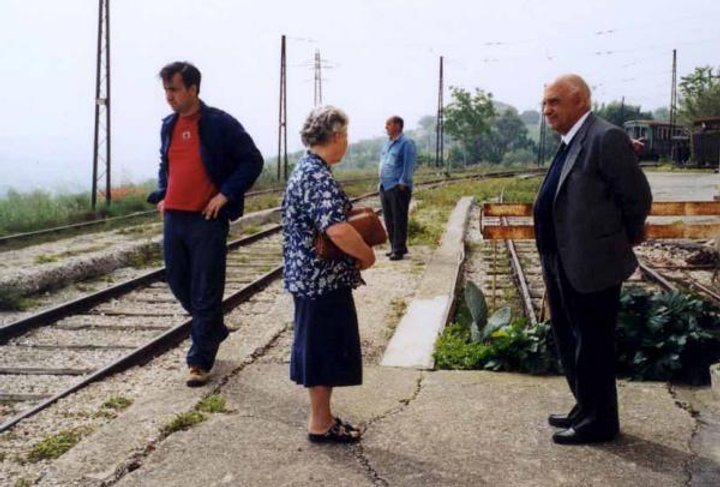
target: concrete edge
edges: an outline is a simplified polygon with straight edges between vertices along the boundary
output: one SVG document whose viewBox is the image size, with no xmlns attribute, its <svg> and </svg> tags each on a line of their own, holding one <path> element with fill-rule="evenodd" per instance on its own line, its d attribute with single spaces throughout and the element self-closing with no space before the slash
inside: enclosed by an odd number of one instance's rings
<svg viewBox="0 0 720 487">
<path fill-rule="evenodd" d="M 119 248 L 112 248 L 83 256 L 79 255 L 60 262 L 8 276 L 0 279 L 0 287 L 13 290 L 20 293 L 24 296 L 36 294 L 69 283 L 106 274 L 129 264 L 136 253 L 147 253 L 162 245 L 162 234 L 137 242 L 124 244 Z M 233 229 L 279 221 L 281 208 L 277 207 L 248 214 L 231 223 Z"/>
<path fill-rule="evenodd" d="M 448 221 L 440 246 L 433 254 L 424 273 L 416 296 L 409 305 L 386 349 L 380 364 L 382 366 L 400 367 L 429 370 L 434 368 L 433 354 L 435 342 L 449 320 L 454 308 L 456 291 L 459 283 L 465 257 L 465 230 L 474 201 L 474 197 L 463 197 L 457 203 Z"/>
</svg>

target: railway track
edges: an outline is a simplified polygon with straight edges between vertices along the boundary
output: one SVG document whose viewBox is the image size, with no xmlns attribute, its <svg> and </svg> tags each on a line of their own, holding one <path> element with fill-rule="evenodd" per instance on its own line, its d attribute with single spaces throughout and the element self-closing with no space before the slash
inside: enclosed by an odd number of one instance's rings
<svg viewBox="0 0 720 487">
<path fill-rule="evenodd" d="M 501 241 L 493 240 L 482 242 L 481 252 L 484 263 L 481 267 L 486 276 L 483 289 L 492 310 L 502 306 L 509 305 L 524 314 L 530 324 L 547 319 L 548 311 L 545 304 L 545 291 L 539 259 L 534 240 L 509 240 Z M 638 248 L 639 269 L 625 282 L 630 285 L 665 291 L 682 290 L 694 293 L 720 309 L 720 294 L 713 280 L 717 272 L 717 263 L 684 263 L 682 257 L 672 256 L 684 245 L 668 241 L 646 243 Z M 702 252 L 700 241 L 695 242 L 691 241 L 690 245 L 695 246 Z M 663 247 L 663 257 L 658 257 L 657 246 Z M 655 264 L 660 260 L 663 264 Z"/>
<path fill-rule="evenodd" d="M 134 365 L 140 364 L 174 346 L 186 337 L 190 326 L 190 320 L 163 282 L 164 269 L 158 269 L 106 289 L 40 312 L 0 328 L 0 434 L 90 383 Z M 282 266 L 280 224 L 256 234 L 229 242 L 224 307 L 227 312 L 261 290 L 281 274 Z M 425 189 L 447 184 L 447 180 L 422 183 Z M 504 172 L 483 177 L 505 177 L 516 174 Z M 371 197 L 377 202 L 376 193 L 360 196 L 353 201 Z"/>
<path fill-rule="evenodd" d="M 164 271 L 160 269 L 108 289 L 0 328 L 0 401 L 4 406 L 1 417 L 0 433 L 90 383 L 113 373 L 143 362 L 175 345 L 188 335 L 190 320 L 163 282 Z M 282 263 L 280 225 L 260 233 L 229 243 L 225 298 L 223 304 L 227 312 L 266 286 L 280 275 Z"/>
</svg>

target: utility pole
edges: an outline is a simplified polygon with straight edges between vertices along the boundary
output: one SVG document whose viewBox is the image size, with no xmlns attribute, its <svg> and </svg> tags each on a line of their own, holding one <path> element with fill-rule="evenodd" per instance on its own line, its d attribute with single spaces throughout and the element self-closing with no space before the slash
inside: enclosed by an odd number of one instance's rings
<svg viewBox="0 0 720 487">
<path fill-rule="evenodd" d="M 286 81 L 286 36 L 282 34 L 281 43 L 280 89 L 278 136 L 277 180 L 281 180 L 281 155 L 283 160 L 283 179 L 287 180 L 287 173 L 288 169 L 287 160 L 287 104 Z"/>
<path fill-rule="evenodd" d="M 322 65 L 321 58 L 319 50 L 315 50 L 314 67 L 314 106 L 316 107 L 322 105 L 322 72 L 321 74 Z"/>
<path fill-rule="evenodd" d="M 675 162 L 676 156 L 676 146 L 674 138 L 675 131 L 676 117 L 677 92 L 676 88 L 676 49 L 673 49 L 672 72 L 671 90 L 670 109 L 670 152 L 671 160 Z"/>
<path fill-rule="evenodd" d="M 625 98 L 626 97 L 622 96 L 621 101 L 620 113 L 620 117 L 621 127 L 622 127 L 625 121 L 624 117 L 625 111 Z"/>
<path fill-rule="evenodd" d="M 543 111 L 543 105 L 541 102 L 540 121 L 539 136 L 538 141 L 538 145 L 537 166 L 544 166 L 545 154 L 546 130 L 546 122 L 545 117 Z"/>
<path fill-rule="evenodd" d="M 439 67 L 439 77 L 438 100 L 437 118 L 436 121 L 436 151 L 435 164 L 438 168 L 444 166 L 444 143 L 443 139 L 444 135 L 444 120 L 443 97 L 443 86 L 444 82 L 443 73 L 443 56 L 440 56 Z M 449 175 L 450 170 L 449 163 L 449 158 L 448 160 L 447 174 Z"/>
<path fill-rule="evenodd" d="M 91 206 L 93 210 L 96 208 L 99 179 L 105 178 L 105 194 L 106 206 L 111 203 L 111 160 L 110 89 L 110 39 L 109 28 L 110 24 L 109 9 L 109 0 L 99 0 L 96 81 L 95 104 L 95 122 L 93 160 L 93 176 L 91 198 Z M 100 174 L 100 167 L 104 162 L 104 174 Z M 104 143 L 104 156 L 100 149 Z M 103 129 L 102 140 L 100 133 Z"/>
</svg>

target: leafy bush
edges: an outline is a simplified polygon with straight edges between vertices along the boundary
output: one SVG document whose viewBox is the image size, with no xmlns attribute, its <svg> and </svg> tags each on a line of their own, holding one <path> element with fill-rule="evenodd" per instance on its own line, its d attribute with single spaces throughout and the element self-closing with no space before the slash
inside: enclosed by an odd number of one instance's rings
<svg viewBox="0 0 720 487">
<path fill-rule="evenodd" d="M 624 288 L 621 297 L 620 326 L 617 331 L 618 372 L 634 379 L 645 380 L 667 380 L 676 379 L 695 384 L 707 383 L 709 379 L 709 365 L 720 360 L 720 321 L 717 313 L 710 305 L 693 295 L 674 292 L 655 294 L 641 288 Z"/>
<path fill-rule="evenodd" d="M 509 324 L 496 330 L 484 342 L 472 343 L 470 328 L 466 325 L 456 323 L 449 326 L 437 341 L 434 357 L 438 368 L 467 370 L 474 369 L 481 369 L 497 371 L 512 371 L 536 374 L 557 373 L 556 361 L 552 352 L 552 345 L 548 323 L 541 323 L 535 326 L 527 326 L 525 320 L 521 318 L 513 321 Z"/>
<path fill-rule="evenodd" d="M 709 382 L 709 365 L 720 360 L 720 319 L 716 310 L 694 295 L 675 292 L 667 293 L 652 293 L 641 288 L 625 287 L 621 295 L 621 307 L 616 335 L 619 374 L 637 380 L 681 380 L 695 385 Z M 456 369 L 479 369 L 536 373 L 557 373 L 558 369 L 549 321 L 528 327 L 521 318 L 497 329 L 481 342 L 474 343 L 471 334 L 471 324 L 461 315 L 463 321 L 448 326 L 437 342 L 434 357 L 439 368 Z"/>
</svg>

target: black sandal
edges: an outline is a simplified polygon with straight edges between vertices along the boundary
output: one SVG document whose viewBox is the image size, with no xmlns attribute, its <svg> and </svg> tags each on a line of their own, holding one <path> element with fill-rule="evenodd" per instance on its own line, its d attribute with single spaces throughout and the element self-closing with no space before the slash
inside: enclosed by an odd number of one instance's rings
<svg viewBox="0 0 720 487">
<path fill-rule="evenodd" d="M 342 419 L 338 417 L 334 417 L 335 424 L 339 424 L 343 426 L 347 429 L 351 431 L 357 432 L 362 435 L 362 431 L 361 429 L 356 427 L 350 423 L 348 422 L 343 421 Z"/>
<path fill-rule="evenodd" d="M 315 443 L 353 443 L 360 440 L 362 434 L 360 430 L 348 423 L 344 422 L 339 418 L 335 418 L 333 425 L 323 434 L 308 433 L 308 440 Z"/>
</svg>

